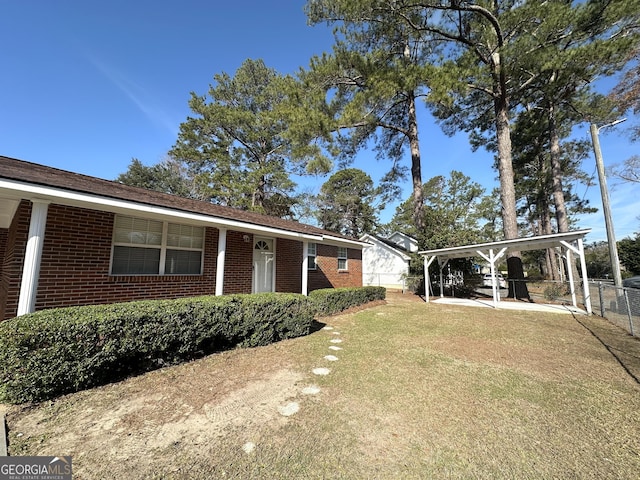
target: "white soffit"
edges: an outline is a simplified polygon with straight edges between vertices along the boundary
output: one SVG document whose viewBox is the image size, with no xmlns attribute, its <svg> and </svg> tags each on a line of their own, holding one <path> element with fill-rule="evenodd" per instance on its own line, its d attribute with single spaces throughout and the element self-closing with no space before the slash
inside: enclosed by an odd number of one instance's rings
<svg viewBox="0 0 640 480">
<path fill-rule="evenodd" d="M 44 186 L 0 178 L 0 195 L 2 199 L 2 207 L 0 207 L 0 228 L 8 228 L 9 225 L 2 227 L 3 221 L 10 215 L 12 219 L 20 199 L 41 200 L 64 205 L 73 206 L 129 215 L 142 214 L 148 217 L 160 219 L 175 219 L 205 226 L 210 226 L 251 233 L 296 239 L 302 241 L 325 243 L 340 246 L 349 246 L 361 249 L 365 244 L 359 241 L 319 234 L 308 234 L 282 229 L 208 215 L 129 201 L 72 191 L 54 187 Z M 10 207 L 15 203 L 12 213 Z"/>
</svg>

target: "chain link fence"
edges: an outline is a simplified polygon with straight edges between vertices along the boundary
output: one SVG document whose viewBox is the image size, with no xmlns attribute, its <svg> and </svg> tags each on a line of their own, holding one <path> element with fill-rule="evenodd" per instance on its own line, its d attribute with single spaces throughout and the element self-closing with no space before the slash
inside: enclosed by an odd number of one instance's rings
<svg viewBox="0 0 640 480">
<path fill-rule="evenodd" d="M 606 282 L 598 281 L 589 283 L 593 312 L 605 318 L 614 324 L 626 330 L 633 336 L 640 337 L 640 289 L 618 287 Z"/>
</svg>

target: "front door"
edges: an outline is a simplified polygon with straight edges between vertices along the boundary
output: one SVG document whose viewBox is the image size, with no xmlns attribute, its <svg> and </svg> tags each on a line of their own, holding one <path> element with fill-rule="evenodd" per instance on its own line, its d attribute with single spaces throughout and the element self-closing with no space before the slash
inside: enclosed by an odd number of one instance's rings
<svg viewBox="0 0 640 480">
<path fill-rule="evenodd" d="M 274 239 L 256 238 L 254 243 L 253 264 L 253 293 L 273 292 L 274 256 Z"/>
</svg>

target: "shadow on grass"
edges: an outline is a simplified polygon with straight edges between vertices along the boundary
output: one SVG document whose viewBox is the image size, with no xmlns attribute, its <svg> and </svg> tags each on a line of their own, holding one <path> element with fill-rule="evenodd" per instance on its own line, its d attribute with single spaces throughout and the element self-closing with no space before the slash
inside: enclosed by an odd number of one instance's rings
<svg viewBox="0 0 640 480">
<path fill-rule="evenodd" d="M 311 325 L 309 334 L 312 334 L 320 330 L 327 325 L 327 324 L 320 321 L 314 319 Z"/>
<path fill-rule="evenodd" d="M 597 339 L 615 359 L 625 371 L 636 383 L 640 385 L 640 340 L 632 336 L 625 331 L 611 324 L 605 324 L 597 321 L 598 317 L 583 317 L 579 318 L 572 313 L 574 319 Z"/>
</svg>

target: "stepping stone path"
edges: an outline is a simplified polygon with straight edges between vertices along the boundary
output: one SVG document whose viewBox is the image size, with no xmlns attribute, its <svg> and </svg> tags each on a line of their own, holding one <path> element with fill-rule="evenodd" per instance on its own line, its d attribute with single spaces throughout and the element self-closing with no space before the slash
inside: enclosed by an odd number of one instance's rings
<svg viewBox="0 0 640 480">
<path fill-rule="evenodd" d="M 302 391 L 302 394 L 307 395 L 315 395 L 319 393 L 321 391 L 320 388 L 314 385 L 310 385 L 312 386 L 305 387 Z"/>
<path fill-rule="evenodd" d="M 291 402 L 286 405 L 278 407 L 278 410 L 280 414 L 287 417 L 293 415 L 299 411 L 299 404 L 296 402 Z"/>
<path fill-rule="evenodd" d="M 300 409 L 299 403 L 295 402 L 290 402 L 285 405 L 279 406 L 277 411 L 283 416 L 288 417 L 297 413 Z M 317 395 L 321 390 L 318 386 L 313 385 L 303 388 L 301 393 L 305 395 Z M 329 368 L 319 367 L 312 370 L 312 374 L 323 376 L 329 374 L 331 370 Z M 245 453 L 250 454 L 255 450 L 255 444 L 252 442 L 246 442 L 242 448 Z M 334 335 L 340 335 L 340 332 L 334 331 L 334 327 L 326 325 L 323 329 L 329 331 Z M 328 361 L 337 361 L 338 357 L 331 355 L 327 355 L 323 358 Z M 330 340 L 331 343 L 340 343 L 343 341 L 337 337 Z M 336 351 L 342 350 L 343 348 L 331 345 L 329 349 Z"/>
<path fill-rule="evenodd" d="M 252 442 L 248 442 L 244 444 L 242 448 L 245 453 L 247 454 L 251 454 L 255 449 L 255 444 Z"/>
</svg>

